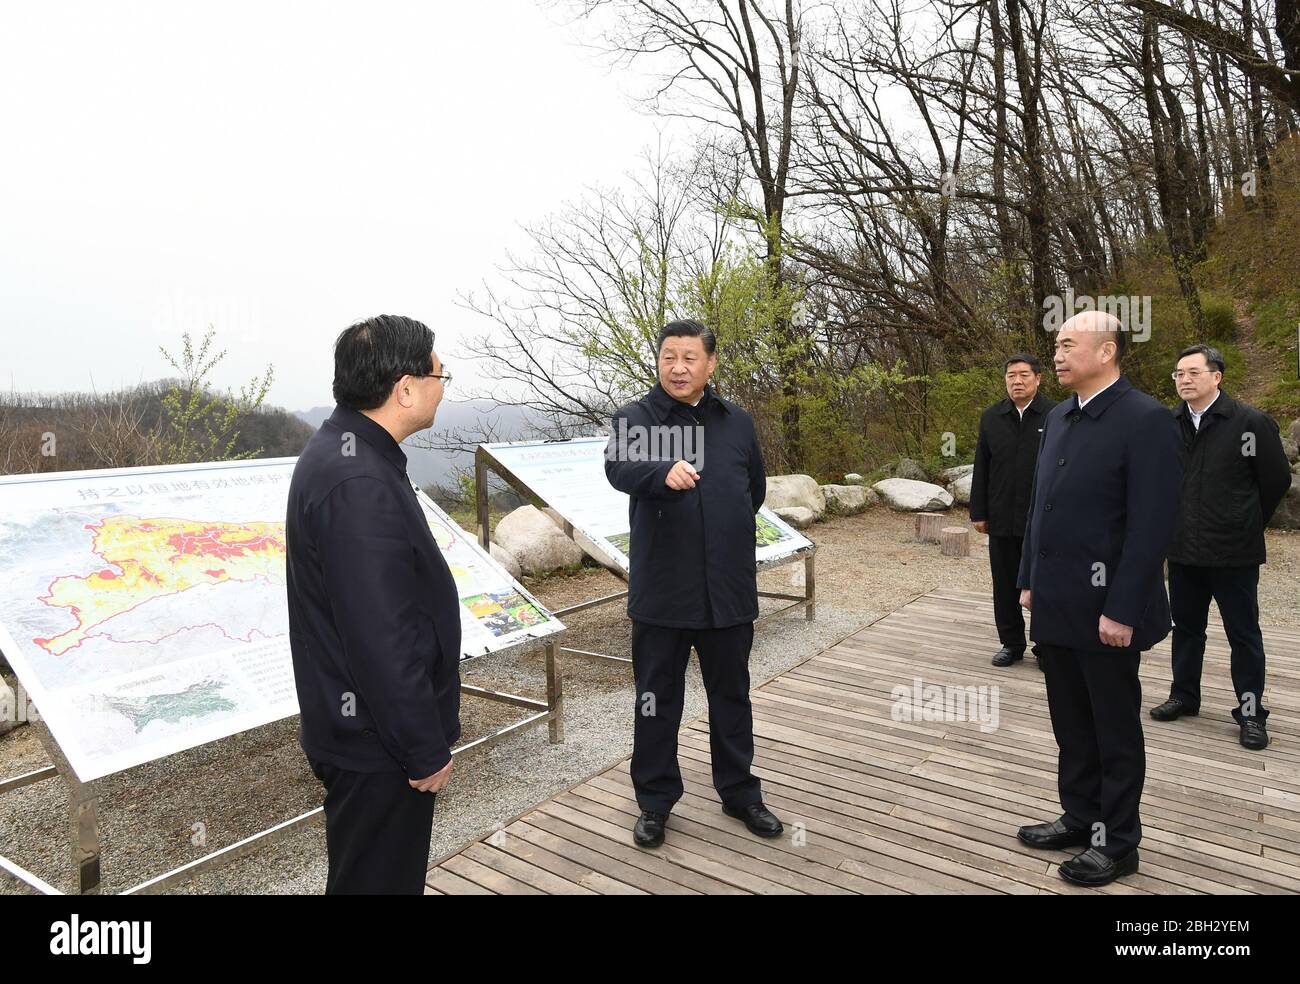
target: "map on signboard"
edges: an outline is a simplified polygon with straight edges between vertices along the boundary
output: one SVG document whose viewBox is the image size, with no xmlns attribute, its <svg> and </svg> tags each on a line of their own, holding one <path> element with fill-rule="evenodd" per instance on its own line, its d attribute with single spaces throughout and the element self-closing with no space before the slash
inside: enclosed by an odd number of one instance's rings
<svg viewBox="0 0 1300 984">
<path fill-rule="evenodd" d="M 297 705 L 287 640 L 284 515 L 294 458 L 252 462 L 45 474 L 0 478 L 0 646 L 78 775 L 87 780 L 297 713 Z"/>
<path fill-rule="evenodd" d="M 288 638 L 284 523 L 288 489 L 295 458 L 183 466 L 42 474 L 0 478 L 0 648 L 83 782 L 298 713 Z M 503 648 L 563 627 L 430 500 L 420 497 L 433 531 L 457 580 L 464 633 L 462 659 Z"/>
<path fill-rule="evenodd" d="M 436 503 L 420 491 L 419 500 L 426 513 L 432 533 L 442 551 L 455 581 L 461 602 L 462 652 L 465 658 L 511 646 L 530 638 L 539 638 L 563 629 L 562 624 L 516 581 L 469 535 L 458 526 Z"/>
<path fill-rule="evenodd" d="M 629 567 L 630 542 L 628 496 L 610 485 L 603 469 L 608 438 L 593 437 L 553 442 L 528 442 L 485 444 L 481 447 L 502 467 L 556 511 L 626 575 Z M 814 543 L 765 506 L 756 515 L 755 560 L 760 568 L 814 549 Z"/>
</svg>

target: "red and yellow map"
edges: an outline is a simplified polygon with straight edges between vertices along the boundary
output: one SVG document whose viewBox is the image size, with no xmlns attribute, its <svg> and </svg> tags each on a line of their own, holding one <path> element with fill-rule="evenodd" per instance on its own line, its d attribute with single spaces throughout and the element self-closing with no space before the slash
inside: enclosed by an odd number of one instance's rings
<svg viewBox="0 0 1300 984">
<path fill-rule="evenodd" d="M 40 601 L 50 607 L 67 609 L 77 624 L 55 637 L 34 639 L 33 643 L 57 657 L 82 644 L 102 624 L 145 603 L 199 586 L 260 579 L 283 585 L 285 577 L 285 539 L 283 522 L 220 523 L 119 515 L 85 527 L 93 533 L 92 553 L 104 560 L 106 567 L 91 574 L 56 578 Z"/>
</svg>

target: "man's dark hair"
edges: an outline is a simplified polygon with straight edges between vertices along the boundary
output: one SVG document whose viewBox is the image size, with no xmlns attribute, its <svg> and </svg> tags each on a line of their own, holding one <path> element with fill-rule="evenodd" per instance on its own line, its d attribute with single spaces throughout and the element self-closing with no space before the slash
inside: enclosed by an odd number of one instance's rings
<svg viewBox="0 0 1300 984">
<path fill-rule="evenodd" d="M 1116 363 L 1122 363 L 1128 350 L 1129 344 L 1128 330 L 1124 327 L 1120 327 L 1110 333 L 1113 337 L 1116 344 Z"/>
<path fill-rule="evenodd" d="M 355 410 L 373 410 L 385 404 L 395 383 L 404 375 L 424 375 L 433 372 L 432 352 L 435 334 L 422 323 L 403 316 L 382 315 L 352 324 L 338 336 L 334 346 L 335 368 L 332 393 L 337 404 Z"/>
<path fill-rule="evenodd" d="M 1028 365 L 1036 375 L 1041 375 L 1042 370 L 1040 361 L 1033 354 L 1022 352 L 1014 355 L 1007 359 L 1004 363 L 1004 375 L 1011 365 L 1017 363 L 1024 363 Z"/>
<path fill-rule="evenodd" d="M 670 322 L 664 326 L 660 332 L 656 341 L 656 354 L 661 351 L 664 341 L 670 337 L 699 337 L 707 355 L 712 355 L 716 348 L 716 337 L 712 330 L 695 320 L 687 319 Z"/>
<path fill-rule="evenodd" d="M 1221 373 L 1225 373 L 1225 363 L 1223 353 L 1214 347 L 1204 344 L 1196 344 L 1181 351 L 1178 355 L 1176 363 L 1185 357 L 1195 354 L 1203 354 L 1208 367 Z"/>
</svg>

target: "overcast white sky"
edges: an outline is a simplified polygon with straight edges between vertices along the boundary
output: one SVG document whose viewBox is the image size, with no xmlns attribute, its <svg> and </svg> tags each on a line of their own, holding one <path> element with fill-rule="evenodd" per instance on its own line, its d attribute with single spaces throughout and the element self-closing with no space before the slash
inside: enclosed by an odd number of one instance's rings
<svg viewBox="0 0 1300 984">
<path fill-rule="evenodd" d="M 531 0 L 469 2 L 263 3 L 66 2 L 6 4 L 0 39 L 0 387 L 27 392 L 109 389 L 167 375 L 157 344 L 175 348 L 184 329 L 200 335 L 210 321 L 230 354 L 215 380 L 222 387 L 238 385 L 272 362 L 277 376 L 268 401 L 294 410 L 330 404 L 331 341 L 348 322 L 377 313 L 405 313 L 429 323 L 444 353 L 484 326 L 453 303 L 458 290 L 475 289 L 522 239 L 517 225 L 553 210 L 593 182 L 619 182 L 662 125 L 637 111 L 628 97 L 641 85 L 626 73 L 613 76 L 572 31 Z"/>
</svg>

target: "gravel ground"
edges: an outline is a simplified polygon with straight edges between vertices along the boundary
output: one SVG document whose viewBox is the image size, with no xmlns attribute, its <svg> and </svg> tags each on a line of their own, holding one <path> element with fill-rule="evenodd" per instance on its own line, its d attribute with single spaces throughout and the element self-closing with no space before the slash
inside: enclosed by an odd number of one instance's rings
<svg viewBox="0 0 1300 984">
<path fill-rule="evenodd" d="M 323 788 L 310 772 L 296 741 L 296 722 L 272 724 L 99 782 L 104 891 L 118 891 L 319 805 Z M 439 797 L 431 855 L 435 859 L 493 831 L 548 797 L 612 765 L 631 753 L 631 667 L 568 655 L 564 667 L 566 743 L 552 747 L 541 726 L 458 760 L 451 786 Z M 970 558 L 943 558 L 936 547 L 911 540 L 914 518 L 877 508 L 854 518 L 832 518 L 808 531 L 817 543 L 817 621 L 808 624 L 797 611 L 759 625 L 750 669 L 755 687 L 921 593 L 940 586 L 990 590 L 986 548 L 977 534 Z M 0 852 L 65 890 L 73 889 L 66 837 L 66 793 L 62 780 L 50 780 L 0 796 Z M 316 824 L 252 855 L 196 879 L 180 891 L 243 894 L 318 893 L 323 890 L 326 866 L 323 825 Z M 1261 618 L 1267 624 L 1300 625 L 1300 535 L 1269 532 L 1269 562 L 1260 581 Z M 543 654 L 539 651 L 521 656 L 491 656 L 463 665 L 464 682 L 527 695 L 544 694 Z M 620 602 L 566 618 L 568 646 L 627 656 L 631 631 Z M 553 609 L 620 590 L 622 583 L 601 569 L 570 577 L 545 579 L 530 586 Z M 22 727 L 0 739 L 0 776 L 12 776 L 44 766 L 48 760 L 32 728 Z M 461 704 L 466 738 L 483 735 L 519 717 L 520 711 L 468 697 Z M 759 581 L 766 590 L 791 592 L 804 570 L 801 564 L 764 572 Z M 704 692 L 693 660 L 685 712 L 686 720 L 705 713 Z M 8 879 L 0 879 L 0 894 L 16 891 Z"/>
</svg>

